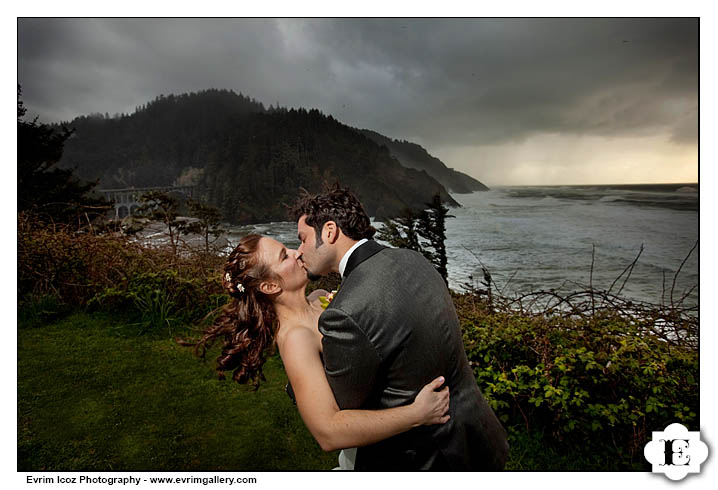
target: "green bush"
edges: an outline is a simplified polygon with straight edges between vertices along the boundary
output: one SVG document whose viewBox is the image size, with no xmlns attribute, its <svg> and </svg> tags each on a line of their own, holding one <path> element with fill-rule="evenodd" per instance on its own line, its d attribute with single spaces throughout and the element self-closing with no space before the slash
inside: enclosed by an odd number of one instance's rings
<svg viewBox="0 0 718 490">
<path fill-rule="evenodd" d="M 652 335 L 646 322 L 602 311 L 591 315 L 532 314 L 493 310 L 469 295 L 454 297 L 462 326 L 467 355 L 480 387 L 501 420 L 508 426 L 523 426 L 527 433 L 538 431 L 547 434 L 553 442 L 581 447 L 592 441 L 611 449 L 620 456 L 625 467 L 642 460 L 642 450 L 654 431 L 664 429 L 669 423 L 680 422 L 692 430 L 698 430 L 698 351 Z"/>
<path fill-rule="evenodd" d="M 18 296 L 21 301 L 28 295 L 52 295 L 65 304 L 76 307 L 85 305 L 88 300 L 105 288 L 112 287 L 123 282 L 136 271 L 148 268 L 147 258 L 142 254 L 140 246 L 121 234 L 97 234 L 82 230 L 76 230 L 66 225 L 45 225 L 29 214 L 18 214 Z"/>
<path fill-rule="evenodd" d="M 124 288 L 111 287 L 105 289 L 93 297 L 88 303 L 89 309 L 111 312 L 132 312 L 139 320 L 142 332 L 170 327 L 176 324 L 191 324 L 199 322 L 202 318 L 223 305 L 227 300 L 227 296 L 218 292 L 222 290 L 218 278 L 192 278 L 182 277 L 178 271 L 173 269 L 166 269 L 158 272 L 144 272 L 130 278 Z"/>
<path fill-rule="evenodd" d="M 49 226 L 26 214 L 19 214 L 18 219 L 18 294 L 20 304 L 35 304 L 37 298 L 46 297 L 65 308 L 80 308 L 124 314 L 137 321 L 141 332 L 169 327 L 175 324 L 193 324 L 226 302 L 220 279 L 224 257 L 204 253 L 200 250 L 184 249 L 179 254 L 167 247 L 146 246 L 120 233 L 111 231 L 99 233 L 91 229 L 74 229 L 67 225 Z"/>
</svg>

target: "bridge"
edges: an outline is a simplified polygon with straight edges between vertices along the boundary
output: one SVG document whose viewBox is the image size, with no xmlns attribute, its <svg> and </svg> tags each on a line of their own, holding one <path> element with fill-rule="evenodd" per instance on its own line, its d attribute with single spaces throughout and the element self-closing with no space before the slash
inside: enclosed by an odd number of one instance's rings
<svg viewBox="0 0 718 490">
<path fill-rule="evenodd" d="M 139 200 L 145 194 L 152 191 L 158 191 L 170 194 L 178 194 L 185 197 L 191 197 L 195 186 L 164 186 L 162 187 L 124 188 L 122 189 L 101 189 L 97 191 L 102 193 L 107 200 L 114 202 L 115 214 L 115 219 L 121 219 L 127 216 L 133 215 L 144 203 Z"/>
</svg>

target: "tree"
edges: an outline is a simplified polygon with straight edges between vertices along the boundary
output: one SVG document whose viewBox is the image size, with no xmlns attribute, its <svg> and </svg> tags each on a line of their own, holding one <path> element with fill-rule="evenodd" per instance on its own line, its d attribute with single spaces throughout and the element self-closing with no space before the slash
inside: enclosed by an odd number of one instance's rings
<svg viewBox="0 0 718 490">
<path fill-rule="evenodd" d="M 174 197 L 168 193 L 160 191 L 151 191 L 144 194 L 140 198 L 140 202 L 146 203 L 138 209 L 140 213 L 152 220 L 163 222 L 167 226 L 171 247 L 174 255 L 177 254 L 178 239 L 187 222 L 178 218 L 179 201 Z"/>
<path fill-rule="evenodd" d="M 37 123 L 37 117 L 31 121 L 23 120 L 26 110 L 21 99 L 21 88 L 18 84 L 17 102 L 18 160 L 17 164 L 18 186 L 18 212 L 31 211 L 41 217 L 52 221 L 68 223 L 83 216 L 101 216 L 107 213 L 111 206 L 104 198 L 90 195 L 97 183 L 85 182 L 76 179 L 71 169 L 61 169 L 56 167 L 62 156 L 64 145 L 74 132 L 64 127 L 58 132 L 46 125 Z"/>
<path fill-rule="evenodd" d="M 447 261 L 445 243 L 445 220 L 454 216 L 448 214 L 448 208 L 443 204 L 440 194 L 435 194 L 431 202 L 426 204 L 427 208 L 419 213 L 406 209 L 401 216 L 388 221 L 378 230 L 377 239 L 385 241 L 396 247 L 406 248 L 420 252 L 433 264 L 448 286 Z"/>
<path fill-rule="evenodd" d="M 222 217 L 218 208 L 205 204 L 197 200 L 189 199 L 188 204 L 191 216 L 198 220 L 187 224 L 183 229 L 184 234 L 194 233 L 204 237 L 205 245 L 205 252 L 209 253 L 209 237 L 211 234 L 214 238 L 213 242 L 226 231 L 220 227 L 220 222 Z"/>
<path fill-rule="evenodd" d="M 417 230 L 417 214 L 406 208 L 400 216 L 388 221 L 378 230 L 377 239 L 385 241 L 395 247 L 411 249 L 423 253 Z"/>
<path fill-rule="evenodd" d="M 446 236 L 445 232 L 446 228 L 445 223 L 447 218 L 454 217 L 448 214 L 449 209 L 444 205 L 439 194 L 435 194 L 431 202 L 427 204 L 427 208 L 421 212 L 418 220 L 417 231 L 418 234 L 429 241 L 429 244 L 433 251 L 425 255 L 435 266 L 448 286 L 448 281 L 447 260 L 445 244 Z"/>
</svg>

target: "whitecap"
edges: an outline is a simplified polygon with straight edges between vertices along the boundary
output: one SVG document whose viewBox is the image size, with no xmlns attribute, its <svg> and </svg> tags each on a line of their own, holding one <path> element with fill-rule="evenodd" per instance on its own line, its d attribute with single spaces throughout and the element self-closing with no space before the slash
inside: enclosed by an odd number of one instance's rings
<svg viewBox="0 0 718 490">
<path fill-rule="evenodd" d="M 538 200 L 538 203 L 543 204 L 561 204 L 560 200 L 554 197 L 549 195 L 549 196 L 542 197 L 544 198 Z"/>
<path fill-rule="evenodd" d="M 624 197 L 623 196 L 613 195 L 607 195 L 602 197 L 597 201 L 604 202 L 613 202 L 624 199 Z"/>
</svg>

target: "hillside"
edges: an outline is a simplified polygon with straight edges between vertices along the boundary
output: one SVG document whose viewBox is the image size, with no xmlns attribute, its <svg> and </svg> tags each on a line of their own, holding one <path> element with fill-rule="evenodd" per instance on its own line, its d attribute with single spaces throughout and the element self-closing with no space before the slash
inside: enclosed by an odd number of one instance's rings
<svg viewBox="0 0 718 490">
<path fill-rule="evenodd" d="M 474 178 L 448 167 L 439 159 L 431 155 L 420 145 L 406 141 L 392 139 L 370 130 L 365 129 L 361 132 L 380 145 L 386 146 L 389 150 L 399 161 L 403 166 L 425 171 L 450 191 L 457 193 L 469 193 L 477 191 L 486 191 L 490 189 Z"/>
<path fill-rule="evenodd" d="M 199 197 L 220 208 L 225 220 L 234 224 L 283 220 L 287 217 L 286 206 L 293 203 L 301 188 L 318 192 L 324 182 L 338 181 L 357 193 L 369 214 L 381 219 L 398 215 L 404 208 L 421 209 L 437 191 L 449 206 L 459 206 L 449 195 L 444 186 L 426 172 L 402 166 L 387 149 L 355 130 L 316 110 L 272 108 L 268 110 L 255 100 L 230 91 L 215 89 L 191 94 L 161 96 L 137 109 L 133 114 L 113 117 L 98 115 L 80 117 L 65 125 L 75 130 L 75 134 L 67 141 L 61 166 L 76 168 L 78 176 L 90 180 L 99 180 L 99 188 L 117 188 L 196 184 Z"/>
<path fill-rule="evenodd" d="M 74 135 L 67 141 L 60 165 L 66 167 L 76 167 L 79 177 L 91 180 L 99 179 L 99 188 L 147 187 L 171 185 L 187 168 L 203 168 L 216 150 L 222 146 L 228 132 L 234 124 L 249 117 L 253 114 L 266 111 L 262 104 L 242 95 L 231 91 L 210 89 L 199 93 L 163 96 L 139 107 L 130 115 L 104 116 L 100 114 L 79 117 L 63 125 L 75 130 Z"/>
<path fill-rule="evenodd" d="M 403 167 L 392 157 L 387 149 L 377 145 L 351 128 L 316 110 L 308 110 L 270 111 L 255 115 L 234 128 L 226 144 L 207 167 L 201 179 L 202 192 L 210 202 L 220 207 L 228 220 L 240 222 L 266 221 L 268 216 L 274 219 L 286 219 L 286 205 L 293 203 L 301 187 L 310 191 L 319 191 L 324 181 L 331 182 L 338 181 L 355 191 L 369 214 L 380 219 L 397 216 L 405 208 L 422 209 L 435 193 L 439 192 L 449 205 L 458 206 L 441 184 L 424 172 Z"/>
</svg>

